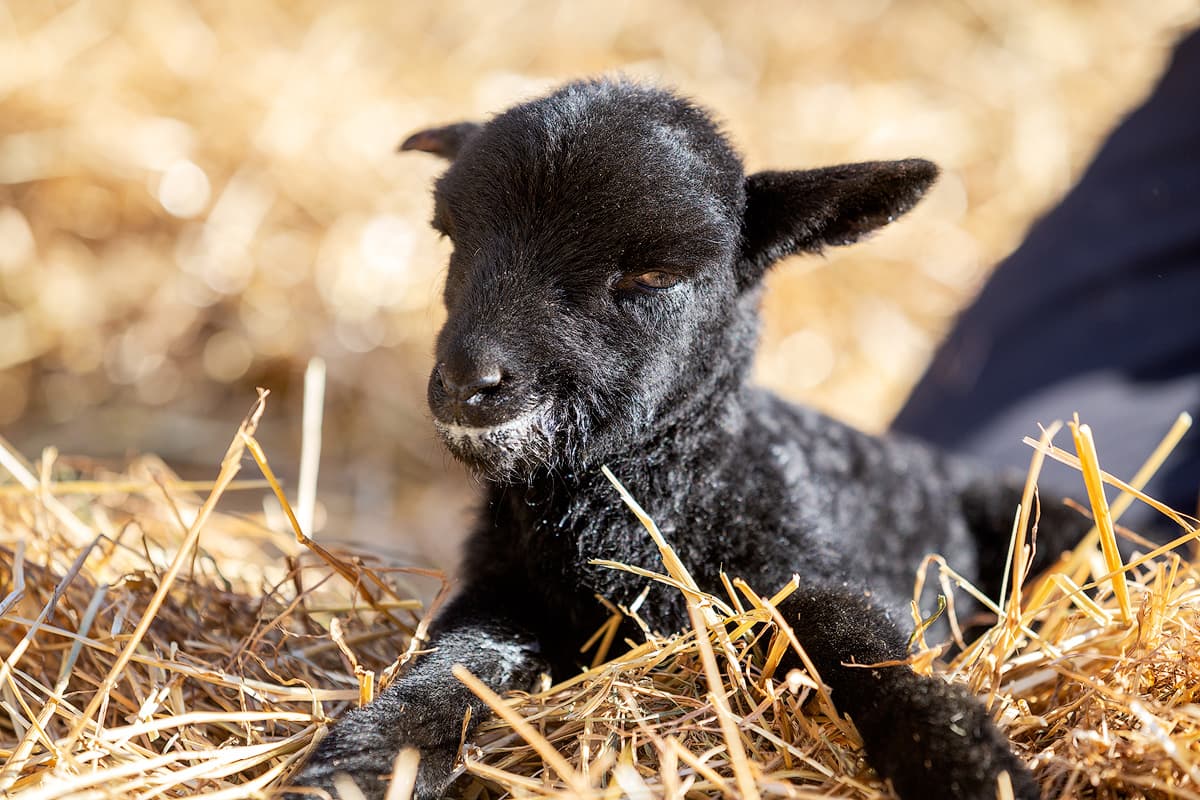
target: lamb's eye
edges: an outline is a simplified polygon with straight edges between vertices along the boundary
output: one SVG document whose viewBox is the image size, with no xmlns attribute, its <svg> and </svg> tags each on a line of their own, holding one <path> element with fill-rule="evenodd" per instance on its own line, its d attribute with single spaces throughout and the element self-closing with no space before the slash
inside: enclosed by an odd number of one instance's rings
<svg viewBox="0 0 1200 800">
<path fill-rule="evenodd" d="M 655 292 L 669 289 L 678 283 L 682 278 L 680 274 L 659 270 L 655 270 L 637 274 L 623 275 L 614 284 L 614 289 L 622 291 L 638 290 Z"/>
</svg>

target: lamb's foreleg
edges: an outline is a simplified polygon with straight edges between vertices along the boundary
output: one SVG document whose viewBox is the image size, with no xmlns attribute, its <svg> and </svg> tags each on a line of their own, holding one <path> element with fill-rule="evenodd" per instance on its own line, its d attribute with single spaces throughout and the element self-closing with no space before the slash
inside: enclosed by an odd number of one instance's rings
<svg viewBox="0 0 1200 800">
<path fill-rule="evenodd" d="M 937 678 L 917 675 L 907 666 L 849 666 L 877 664 L 905 659 L 907 637 L 894 619 L 862 593 L 843 588 L 800 587 L 780 608 L 832 694 L 834 705 L 853 720 L 864 741 L 867 760 L 883 778 L 890 779 L 901 798 L 908 800 L 995 800 L 1000 773 L 1007 773 L 1017 799 L 1038 800 L 1040 791 L 1027 767 L 1018 759 L 980 701 L 961 688 Z M 787 666 L 800 664 L 798 658 Z"/>
<path fill-rule="evenodd" d="M 452 666 L 460 663 L 496 692 L 532 688 L 539 674 L 547 668 L 534 635 L 507 610 L 502 596 L 470 588 L 444 609 L 430 630 L 429 652 L 418 657 L 401 676 L 368 705 L 350 712 L 334 724 L 293 784 L 324 789 L 337 798 L 334 781 L 337 772 L 350 776 L 369 800 L 383 800 L 396 755 L 404 747 L 415 747 L 420 753 L 415 799 L 430 800 L 441 797 L 448 783 L 463 730 L 464 717 L 470 711 L 469 731 L 490 713 L 486 705 L 451 673 Z"/>
</svg>

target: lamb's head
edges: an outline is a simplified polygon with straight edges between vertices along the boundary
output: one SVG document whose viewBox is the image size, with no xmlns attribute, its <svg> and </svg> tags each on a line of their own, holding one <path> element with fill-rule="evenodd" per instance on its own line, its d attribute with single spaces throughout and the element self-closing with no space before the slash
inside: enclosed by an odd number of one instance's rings
<svg viewBox="0 0 1200 800">
<path fill-rule="evenodd" d="M 706 112 L 671 93 L 619 80 L 573 83 L 545 97 L 515 107 L 484 124 L 464 123 L 414 133 L 402 148 L 437 153 L 453 162 L 436 185 L 433 225 L 454 242 L 444 293 L 449 317 L 439 335 L 428 398 L 438 430 L 454 454 L 490 478 L 522 481 L 544 468 L 571 473 L 645 441 L 686 416 L 717 408 L 741 385 L 752 357 L 759 281 L 768 265 L 787 254 L 851 242 L 913 207 L 937 173 L 925 160 L 862 164 L 808 171 L 744 174 L 739 158 Z"/>
</svg>

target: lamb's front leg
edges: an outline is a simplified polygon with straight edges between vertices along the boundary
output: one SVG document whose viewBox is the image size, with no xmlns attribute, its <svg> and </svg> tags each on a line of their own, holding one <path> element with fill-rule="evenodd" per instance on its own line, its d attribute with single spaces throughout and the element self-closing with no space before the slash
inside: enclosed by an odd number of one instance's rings
<svg viewBox="0 0 1200 800">
<path fill-rule="evenodd" d="M 463 730 L 463 720 L 470 709 L 470 729 L 489 713 L 487 707 L 450 672 L 454 664 L 462 664 L 496 692 L 533 687 L 539 674 L 547 668 L 536 638 L 497 594 L 470 589 L 446 607 L 431 628 L 428 654 L 421 655 L 373 703 L 347 713 L 327 734 L 293 784 L 323 789 L 336 798 L 334 779 L 339 772 L 351 777 L 369 800 L 383 799 L 396 755 L 404 747 L 414 747 L 421 753 L 414 797 L 423 800 L 439 798 L 447 786 Z"/>
<path fill-rule="evenodd" d="M 907 638 L 894 620 L 862 593 L 846 589 L 801 587 L 780 608 L 826 684 L 831 688 L 833 701 L 839 710 L 850 715 L 863 739 L 868 761 L 883 778 L 890 779 L 903 800 L 995 800 L 1000 773 L 1007 773 L 1016 799 L 1037 800 L 1041 796 L 1035 780 L 992 721 L 982 703 L 965 690 L 936 678 L 917 675 L 907 666 L 869 667 L 846 664 L 868 665 L 905 659 Z"/>
</svg>

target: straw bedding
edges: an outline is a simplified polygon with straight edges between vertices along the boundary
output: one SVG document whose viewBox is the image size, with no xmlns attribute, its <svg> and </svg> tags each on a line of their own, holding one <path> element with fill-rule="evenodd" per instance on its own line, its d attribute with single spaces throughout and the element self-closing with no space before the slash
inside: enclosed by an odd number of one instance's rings
<svg viewBox="0 0 1200 800">
<path fill-rule="evenodd" d="M 25 798 L 263 797 L 296 767 L 327 722 L 352 704 L 367 701 L 418 649 L 422 609 L 411 581 L 430 574 L 319 546 L 298 532 L 273 531 L 261 516 L 216 511 L 223 494 L 280 488 L 255 436 L 265 396 L 236 431 L 215 482 L 184 484 L 153 457 L 135 458 L 120 472 L 48 452 L 30 465 L 8 447 L 0 448 L 0 654 L 0 788 Z M 886 791 L 863 765 L 852 725 L 831 715 L 817 675 L 774 672 L 781 649 L 794 646 L 772 605 L 793 587 L 752 587 L 730 575 L 726 597 L 692 595 L 694 629 L 668 638 L 652 632 L 629 651 L 604 628 L 591 641 L 592 670 L 533 696 L 494 698 L 466 672 L 459 675 L 491 701 L 499 716 L 462 748 L 465 796 L 576 797 L 872 797 Z M 1130 485 L 1099 471 L 1086 425 L 1071 427 L 1078 457 L 1050 443 L 1054 428 L 1034 441 L 1029 501 L 1015 519 L 1014 554 L 1026 552 L 1037 510 L 1031 483 L 1046 456 L 1078 465 L 1092 491 L 1107 481 L 1113 506 L 1095 496 L 1096 530 L 1048 576 L 1025 576 L 1016 554 L 1010 591 L 991 604 L 1000 620 L 951 659 L 918 636 L 913 640 L 913 665 L 965 683 L 990 701 L 993 712 L 1053 797 L 1200 797 L 1199 590 L 1188 531 L 1196 521 L 1168 511 L 1180 525 L 1181 539 L 1158 559 L 1112 564 L 1113 521 L 1191 422 L 1183 416 Z M 955 622 L 953 598 L 973 589 L 957 581 L 949 555 L 931 558 L 918 580 L 939 582 Z M 396 762 L 395 796 L 404 798 L 414 767 L 410 753 Z M 678 583 L 668 560 L 660 579 Z"/>
</svg>

